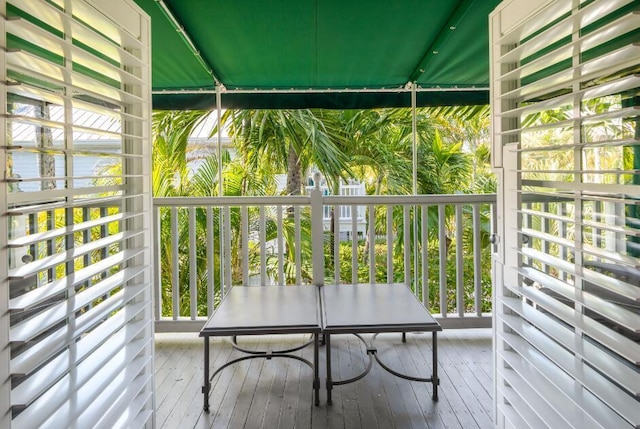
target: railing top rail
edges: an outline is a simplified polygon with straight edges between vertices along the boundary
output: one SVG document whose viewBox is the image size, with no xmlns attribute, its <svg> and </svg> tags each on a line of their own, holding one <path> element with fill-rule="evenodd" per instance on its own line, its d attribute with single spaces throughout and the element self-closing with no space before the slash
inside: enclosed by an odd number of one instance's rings
<svg viewBox="0 0 640 429">
<path fill-rule="evenodd" d="M 334 204 L 341 205 L 365 205 L 369 204 L 382 205 L 416 205 L 451 204 L 496 203 L 496 194 L 430 194 L 428 195 L 391 195 L 373 196 L 369 195 L 363 196 L 354 195 L 348 196 L 324 196 L 323 200 L 325 204 L 330 205 Z"/>
<path fill-rule="evenodd" d="M 234 196 L 212 197 L 169 197 L 153 198 L 153 205 L 156 207 L 169 207 L 173 206 L 180 207 L 228 206 L 242 206 L 279 205 L 310 205 L 311 197 L 307 195 L 305 196 Z"/>
<path fill-rule="evenodd" d="M 380 196 L 362 195 L 354 195 L 340 196 L 334 195 L 322 196 L 322 200 L 325 205 L 420 205 L 496 203 L 496 194 L 431 194 L 429 195 L 384 195 Z M 212 197 L 171 197 L 153 198 L 154 207 L 190 207 L 223 206 L 236 207 L 241 206 L 282 205 L 293 205 L 306 206 L 311 204 L 311 195 L 302 196 L 234 196 Z"/>
</svg>

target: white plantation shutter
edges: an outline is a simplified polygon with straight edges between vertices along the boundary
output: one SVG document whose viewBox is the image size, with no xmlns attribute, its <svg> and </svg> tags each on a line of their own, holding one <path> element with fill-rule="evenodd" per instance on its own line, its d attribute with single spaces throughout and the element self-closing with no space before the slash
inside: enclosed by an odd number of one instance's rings
<svg viewBox="0 0 640 429">
<path fill-rule="evenodd" d="M 0 386 L 0 426 L 15 428 L 151 427 L 153 406 L 153 335 L 151 302 L 150 155 L 150 74 L 149 19 L 129 0 L 90 1 L 86 0 L 0 0 L 2 12 L 2 131 L 5 139 L 0 151 L 0 159 L 5 171 L 1 193 L 0 278 L 3 293 L 0 303 L 1 376 L 6 382 Z"/>
<path fill-rule="evenodd" d="M 498 427 L 514 428 L 570 427 L 577 428 L 615 428 L 640 427 L 640 168 L 640 2 L 626 0 L 566 0 L 544 1 L 515 0 L 503 2 L 491 17 L 492 98 L 494 145 L 494 162 L 502 190 L 499 209 L 502 229 L 495 255 L 496 399 Z"/>
</svg>

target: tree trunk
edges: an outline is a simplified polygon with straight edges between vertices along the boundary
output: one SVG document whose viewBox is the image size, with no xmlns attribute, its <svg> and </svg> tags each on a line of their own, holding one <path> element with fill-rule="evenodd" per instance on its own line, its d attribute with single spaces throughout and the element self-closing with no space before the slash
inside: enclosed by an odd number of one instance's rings
<svg viewBox="0 0 640 429">
<path fill-rule="evenodd" d="M 301 195 L 302 183 L 302 174 L 299 156 L 296 152 L 293 146 L 290 143 L 288 150 L 288 160 L 287 179 L 287 183 L 286 190 L 288 195 Z"/>
<path fill-rule="evenodd" d="M 299 157 L 292 145 L 290 143 L 288 150 L 287 184 L 286 189 L 288 195 L 301 195 L 302 183 L 302 175 Z M 292 206 L 288 206 L 286 210 L 287 217 L 292 220 L 295 215 L 295 208 Z M 291 250 L 287 241 L 285 241 L 285 253 L 292 256 Z M 299 243 L 295 244 L 299 246 Z"/>
<path fill-rule="evenodd" d="M 375 263 L 375 261 L 368 261 L 369 249 L 371 245 L 375 246 L 375 225 L 374 228 L 374 238 L 369 234 L 370 228 L 367 222 L 365 238 L 365 243 L 363 253 L 363 263 Z M 377 178 L 375 188 L 374 195 L 380 195 L 380 192 L 382 184 L 382 177 Z M 367 216 L 366 218 L 368 223 L 369 217 L 367 212 Z M 373 210 L 371 207 L 366 210 Z"/>
</svg>

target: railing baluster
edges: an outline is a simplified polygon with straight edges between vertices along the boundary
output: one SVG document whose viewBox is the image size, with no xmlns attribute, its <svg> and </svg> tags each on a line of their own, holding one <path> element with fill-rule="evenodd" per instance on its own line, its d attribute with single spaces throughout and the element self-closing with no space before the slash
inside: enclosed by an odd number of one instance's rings
<svg viewBox="0 0 640 429">
<path fill-rule="evenodd" d="M 412 277 L 411 274 L 411 257 L 412 253 L 411 240 L 411 218 L 410 214 L 411 206 L 405 205 L 403 208 L 403 228 L 404 238 L 403 242 L 404 250 L 404 283 L 410 286 Z"/>
<path fill-rule="evenodd" d="M 197 316 L 197 257 L 196 252 L 197 248 L 196 239 L 196 208 L 190 207 L 188 210 L 188 216 L 189 222 L 187 227 L 189 228 L 189 286 L 190 302 L 190 316 L 191 320 L 195 320 Z"/>
<path fill-rule="evenodd" d="M 278 256 L 278 285 L 284 285 L 284 254 L 283 219 L 283 206 L 279 205 L 277 207 L 277 236 L 278 250 L 277 248 Z"/>
<path fill-rule="evenodd" d="M 368 225 L 369 261 L 369 282 L 374 285 L 377 281 L 376 276 L 375 244 L 376 244 L 375 227 L 375 205 L 368 205 Z"/>
<path fill-rule="evenodd" d="M 464 275 L 463 242 L 463 207 L 460 203 L 455 205 L 455 219 L 456 225 L 455 229 L 456 243 L 456 304 L 458 317 L 464 317 L 465 310 L 464 301 Z"/>
<path fill-rule="evenodd" d="M 260 205 L 259 212 L 259 223 L 260 255 L 260 284 L 263 286 L 267 284 L 267 276 L 266 257 L 267 259 L 266 245 L 267 239 L 266 226 L 265 207 Z"/>
<path fill-rule="evenodd" d="M 441 203 L 438 207 L 438 220 L 439 242 L 439 271 L 440 293 L 440 312 L 443 317 L 447 317 L 447 279 L 446 270 L 447 254 L 445 222 L 445 205 Z"/>
<path fill-rule="evenodd" d="M 225 280 L 223 284 L 223 297 L 232 285 L 231 244 L 231 234 L 230 207 L 225 205 L 224 210 L 224 232 L 225 230 L 224 239 L 224 248 L 223 246 Z"/>
<path fill-rule="evenodd" d="M 160 236 L 161 229 L 160 220 L 162 207 L 155 207 L 153 211 L 153 223 L 154 227 L 153 230 L 155 234 L 155 244 L 153 252 L 154 262 L 154 283 L 155 287 L 154 300 L 154 314 L 155 320 L 160 320 L 162 313 L 161 311 L 163 303 L 162 298 L 162 280 L 161 251 L 162 247 L 160 243 L 159 243 L 161 235 Z"/>
<path fill-rule="evenodd" d="M 393 229 L 393 206 L 387 205 L 386 233 L 387 249 L 387 283 L 392 283 L 394 278 L 393 265 L 393 248 L 394 244 Z"/>
<path fill-rule="evenodd" d="M 340 219 L 339 215 L 340 211 L 340 206 L 336 205 L 333 207 L 334 219 L 333 218 L 334 226 L 334 269 L 335 283 L 337 284 L 341 283 L 341 276 L 340 241 Z"/>
<path fill-rule="evenodd" d="M 241 234 L 241 247 L 240 252 L 242 256 L 242 285 L 249 285 L 249 248 L 248 244 L 249 240 L 249 221 L 248 208 L 246 205 L 242 205 L 240 210 L 241 214 L 241 227 L 242 225 Z"/>
<path fill-rule="evenodd" d="M 421 269 L 420 260 L 420 244 L 418 227 L 419 219 L 419 206 L 413 204 L 410 209 L 413 214 L 411 223 L 413 242 L 412 250 L 413 268 L 411 271 L 413 284 L 414 285 L 412 289 L 416 297 L 419 296 L 421 284 L 421 278 L 420 273 Z"/>
<path fill-rule="evenodd" d="M 477 317 L 482 316 L 482 293 L 481 286 L 482 288 L 481 275 L 481 234 L 480 211 L 480 207 L 477 203 L 472 205 L 473 213 L 472 211 L 473 219 L 473 243 L 474 255 L 473 259 L 474 285 L 474 309 Z"/>
<path fill-rule="evenodd" d="M 178 225 L 178 210 L 176 207 L 172 207 L 170 220 L 171 230 L 172 269 L 171 276 L 172 282 L 171 286 L 172 294 L 172 316 L 173 320 L 177 320 L 179 315 L 179 303 L 180 299 L 179 292 L 179 257 L 178 240 L 179 236 Z"/>
<path fill-rule="evenodd" d="M 217 207 L 218 217 L 218 240 L 219 270 L 219 291 L 221 299 L 225 296 L 226 292 L 225 287 L 226 275 L 225 260 L 226 262 L 225 249 L 225 236 L 230 233 L 225 233 L 225 210 L 223 206 Z"/>
<path fill-rule="evenodd" d="M 428 214 L 429 206 L 424 205 L 421 209 L 421 234 L 422 250 L 421 254 L 422 258 L 421 260 L 422 266 L 422 302 L 429 311 L 430 307 L 429 297 L 430 293 L 429 282 L 429 270 L 428 247 Z"/>
<path fill-rule="evenodd" d="M 295 205 L 294 211 L 295 243 L 295 256 L 296 284 L 301 285 L 302 283 L 301 242 L 301 234 L 300 211 L 300 207 Z"/>
<path fill-rule="evenodd" d="M 350 214 L 353 214 L 355 216 L 351 216 L 351 233 L 352 255 L 352 278 L 351 283 L 355 284 L 359 283 L 358 275 L 359 267 L 358 241 L 357 218 L 355 215 L 357 214 L 357 206 L 353 205 L 350 208 Z"/>
<path fill-rule="evenodd" d="M 210 316 L 215 308 L 215 303 L 214 299 L 215 295 L 215 267 L 214 244 L 214 237 L 213 230 L 214 232 L 213 210 L 211 206 L 206 206 L 206 243 L 207 265 L 207 316 Z"/>
</svg>

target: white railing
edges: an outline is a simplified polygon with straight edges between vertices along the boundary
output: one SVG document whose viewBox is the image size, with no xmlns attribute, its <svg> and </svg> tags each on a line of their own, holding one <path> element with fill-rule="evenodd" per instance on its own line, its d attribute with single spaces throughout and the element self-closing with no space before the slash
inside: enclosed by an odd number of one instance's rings
<svg viewBox="0 0 640 429">
<path fill-rule="evenodd" d="M 367 223 L 366 216 L 366 206 L 354 206 L 350 205 L 340 205 L 338 209 L 334 211 L 334 206 L 328 205 L 324 205 L 325 215 L 324 221 L 325 227 L 329 225 L 332 220 L 336 222 L 335 216 L 331 216 L 333 211 L 339 213 L 338 220 L 340 224 L 340 232 L 339 236 L 341 240 L 352 240 L 364 237 Z M 340 184 L 340 196 L 343 197 L 365 196 L 365 184 L 356 183 L 352 184 Z M 357 222 L 353 222 L 355 216 Z"/>
<path fill-rule="evenodd" d="M 155 198 L 154 202 L 156 282 L 155 315 L 157 331 L 197 331 L 231 286 L 245 284 L 262 285 L 403 282 L 410 285 L 416 295 L 444 326 L 485 327 L 491 325 L 490 235 L 496 198 L 494 194 L 468 195 L 372 196 L 323 196 L 319 189 L 307 196 L 261 197 Z M 346 207 L 352 213 L 363 213 L 366 223 L 363 234 L 356 239 L 340 239 L 342 230 L 358 231 L 358 217 L 352 217 L 350 225 L 338 216 L 332 216 L 333 223 L 324 221 L 326 209 L 339 213 Z"/>
<path fill-rule="evenodd" d="M 352 225 L 352 209 L 351 205 L 340 206 L 337 212 L 341 225 L 340 231 L 342 240 L 350 240 L 354 237 L 362 237 L 366 228 L 366 210 L 364 206 L 358 206 L 358 210 L 355 211 L 357 219 L 355 230 Z M 361 183 L 348 183 L 350 184 L 341 183 L 339 186 L 339 196 L 366 196 L 365 184 Z M 326 205 L 323 208 L 323 222 L 326 230 L 327 228 L 335 218 L 335 213 L 332 206 Z M 323 195 L 328 196 L 331 194 L 329 188 L 325 184 L 321 184 L 320 189 Z M 314 189 L 314 186 L 306 186 L 307 193 Z"/>
</svg>

